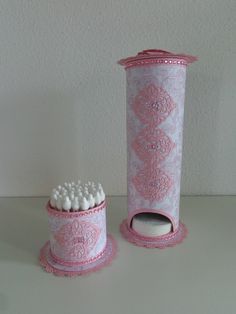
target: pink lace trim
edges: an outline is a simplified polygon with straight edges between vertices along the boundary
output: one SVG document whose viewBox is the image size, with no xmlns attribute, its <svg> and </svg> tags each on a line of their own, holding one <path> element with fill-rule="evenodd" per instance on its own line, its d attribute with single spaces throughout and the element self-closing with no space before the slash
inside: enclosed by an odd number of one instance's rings
<svg viewBox="0 0 236 314">
<path fill-rule="evenodd" d="M 110 234 L 107 237 L 107 243 L 105 251 L 101 258 L 93 262 L 78 266 L 73 266 L 71 267 L 63 265 L 58 264 L 54 261 L 50 255 L 50 245 L 49 241 L 43 246 L 40 252 L 39 261 L 42 266 L 46 272 L 53 273 L 54 275 L 61 276 L 74 277 L 76 276 L 88 274 L 99 270 L 106 266 L 110 265 L 112 261 L 115 257 L 117 253 L 117 244 L 114 238 Z"/>
<path fill-rule="evenodd" d="M 47 207 L 46 207 L 49 214 L 56 217 L 71 218 L 79 217 L 87 215 L 90 215 L 101 210 L 105 208 L 106 204 L 105 201 L 98 206 L 91 209 L 85 211 L 71 212 L 58 211 L 51 207 L 50 203 L 48 201 Z"/>
<path fill-rule="evenodd" d="M 134 244 L 138 246 L 149 248 L 158 248 L 162 249 L 167 247 L 171 247 L 182 242 L 187 235 L 188 231 L 186 227 L 183 223 L 179 222 L 179 227 L 175 232 L 171 232 L 165 235 L 157 237 L 145 237 L 140 235 L 133 230 L 128 226 L 127 220 L 123 220 L 123 221 L 120 226 L 120 231 L 124 238 L 129 242 Z"/>
</svg>

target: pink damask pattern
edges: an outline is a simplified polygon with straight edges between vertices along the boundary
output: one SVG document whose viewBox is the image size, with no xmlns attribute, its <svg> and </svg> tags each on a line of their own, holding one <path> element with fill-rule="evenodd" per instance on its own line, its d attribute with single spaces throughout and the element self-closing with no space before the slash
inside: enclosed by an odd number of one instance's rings
<svg viewBox="0 0 236 314">
<path fill-rule="evenodd" d="M 158 164 L 166 158 L 169 154 L 175 145 L 173 142 L 160 128 L 156 128 L 151 125 L 149 125 L 142 130 L 135 139 L 133 143 L 132 142 L 132 147 L 141 160 L 151 160 L 155 161 L 155 164 Z"/>
<path fill-rule="evenodd" d="M 183 229 L 179 219 L 179 207 L 182 149 L 182 135 L 186 71 L 186 65 L 195 61 L 194 57 L 170 53 L 158 50 L 147 50 L 134 57 L 130 57 L 119 61 L 121 65 L 125 66 L 127 78 L 127 147 L 128 151 L 127 166 L 128 194 L 128 219 L 121 227 L 121 231 L 127 240 L 141 246 L 154 247 L 164 247 L 178 241 Z M 134 234 L 131 226 L 132 218 L 137 214 L 143 212 L 161 213 L 170 219 L 173 225 L 172 233 L 161 239 L 143 239 L 139 234 Z M 174 238 L 169 242 L 170 236 Z"/>
<path fill-rule="evenodd" d="M 175 104 L 168 93 L 161 87 L 149 84 L 138 93 L 132 105 L 134 112 L 145 126 L 134 139 L 131 145 L 135 152 L 144 163 L 144 164 L 132 180 L 135 187 L 140 194 L 145 199 L 152 201 L 161 201 L 166 197 L 172 185 L 172 181 L 166 173 L 161 168 L 161 162 L 165 160 L 175 145 L 173 141 L 168 136 L 158 125 L 162 123 L 170 114 L 175 107 Z"/>
<path fill-rule="evenodd" d="M 167 195 L 170 188 L 171 188 L 172 182 L 172 181 L 166 173 L 159 168 L 155 167 L 156 166 L 152 167 L 148 163 L 144 168 L 140 169 L 137 174 L 133 179 L 133 182 L 137 190 L 144 198 L 149 200 L 152 201 L 161 201 Z"/>
<path fill-rule="evenodd" d="M 136 115 L 139 117 L 140 121 L 146 124 L 152 124 L 159 125 L 168 117 L 171 112 L 176 106 L 170 96 L 162 87 L 156 86 L 154 84 L 150 84 L 141 90 L 136 97 L 133 103 L 133 109 Z"/>
<path fill-rule="evenodd" d="M 53 235 L 58 244 L 66 251 L 66 255 L 70 258 L 78 258 L 76 259 L 86 258 L 94 247 L 99 237 L 100 229 L 96 225 L 86 221 L 79 221 L 75 219 L 75 220 L 64 225 Z"/>
</svg>

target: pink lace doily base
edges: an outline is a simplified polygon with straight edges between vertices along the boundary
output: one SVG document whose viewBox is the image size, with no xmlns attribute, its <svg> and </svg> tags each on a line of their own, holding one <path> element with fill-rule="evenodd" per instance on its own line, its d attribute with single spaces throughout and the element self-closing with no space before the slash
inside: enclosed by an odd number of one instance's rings
<svg viewBox="0 0 236 314">
<path fill-rule="evenodd" d="M 97 271 L 104 267 L 109 265 L 116 256 L 117 249 L 117 245 L 115 239 L 111 235 L 107 235 L 107 244 L 103 255 L 97 260 L 93 262 L 87 264 L 72 266 L 68 266 L 62 265 L 56 262 L 52 257 L 50 253 L 50 244 L 48 240 L 40 251 L 39 262 L 46 272 L 52 273 L 58 276 L 64 276 L 73 277 L 86 274 Z"/>
<path fill-rule="evenodd" d="M 126 219 L 124 220 L 123 220 L 120 226 L 120 231 L 124 238 L 129 242 L 133 244 L 141 247 L 152 248 L 157 248 L 162 249 L 167 247 L 171 247 L 182 242 L 187 235 L 188 231 L 185 225 L 181 222 L 180 221 L 179 228 L 174 232 L 172 232 L 162 236 L 154 237 L 147 237 L 140 235 L 133 230 L 129 227 Z"/>
</svg>

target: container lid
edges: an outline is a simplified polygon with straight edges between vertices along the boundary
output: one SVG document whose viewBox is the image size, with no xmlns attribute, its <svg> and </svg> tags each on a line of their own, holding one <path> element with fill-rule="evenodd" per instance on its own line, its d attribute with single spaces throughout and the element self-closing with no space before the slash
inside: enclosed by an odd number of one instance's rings
<svg viewBox="0 0 236 314">
<path fill-rule="evenodd" d="M 132 56 L 124 59 L 119 60 L 118 63 L 126 68 L 134 66 L 159 63 L 162 64 L 172 64 L 183 65 L 187 65 L 195 61 L 197 61 L 197 57 L 188 55 L 181 53 L 179 54 L 157 49 L 148 49 L 138 53 L 136 56 Z"/>
</svg>

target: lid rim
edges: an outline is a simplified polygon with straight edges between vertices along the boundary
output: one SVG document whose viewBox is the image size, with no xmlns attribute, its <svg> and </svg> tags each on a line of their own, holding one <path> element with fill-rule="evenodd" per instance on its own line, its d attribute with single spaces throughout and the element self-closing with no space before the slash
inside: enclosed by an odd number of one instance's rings
<svg viewBox="0 0 236 314">
<path fill-rule="evenodd" d="M 148 49 L 150 50 L 145 50 L 141 52 L 139 52 L 136 56 L 132 56 L 127 58 L 124 58 L 118 61 L 118 64 L 124 66 L 129 66 L 129 64 L 134 63 L 139 61 L 148 60 L 167 59 L 174 59 L 181 60 L 185 61 L 187 65 L 194 62 L 198 60 L 199 59 L 195 56 L 187 55 L 182 53 L 178 54 L 156 49 Z"/>
</svg>

